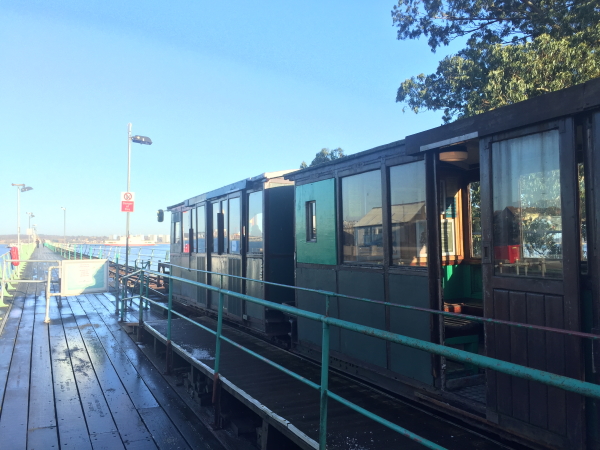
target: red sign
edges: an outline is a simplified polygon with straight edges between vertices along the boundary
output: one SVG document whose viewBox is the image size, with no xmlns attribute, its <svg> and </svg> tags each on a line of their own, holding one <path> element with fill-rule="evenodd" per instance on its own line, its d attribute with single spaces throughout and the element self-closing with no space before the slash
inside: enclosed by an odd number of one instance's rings
<svg viewBox="0 0 600 450">
<path fill-rule="evenodd" d="M 121 211 L 124 212 L 134 212 L 134 202 L 132 201 L 122 201 L 121 204 Z"/>
</svg>

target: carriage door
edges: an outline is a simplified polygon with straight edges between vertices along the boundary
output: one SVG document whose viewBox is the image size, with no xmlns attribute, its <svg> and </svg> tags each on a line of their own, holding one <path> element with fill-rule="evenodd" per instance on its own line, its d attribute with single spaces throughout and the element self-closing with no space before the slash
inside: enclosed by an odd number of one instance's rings
<svg viewBox="0 0 600 450">
<path fill-rule="evenodd" d="M 483 286 L 484 315 L 491 318 L 580 331 L 579 268 L 580 253 L 579 242 L 577 159 L 573 119 L 565 119 L 529 129 L 506 133 L 480 140 Z M 561 448 L 577 449 L 583 447 L 583 402 L 581 397 L 558 389 L 487 370 L 486 412 L 488 420 L 521 435 Z M 495 358 L 579 379 L 583 376 L 581 343 L 579 339 L 549 332 L 522 329 L 503 325 L 485 325 L 486 353 Z"/>
</svg>

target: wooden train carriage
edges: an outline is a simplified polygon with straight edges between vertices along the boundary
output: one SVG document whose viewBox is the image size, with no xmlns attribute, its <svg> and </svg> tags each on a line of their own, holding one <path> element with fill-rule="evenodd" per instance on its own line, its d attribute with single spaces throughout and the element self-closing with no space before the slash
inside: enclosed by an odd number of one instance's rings
<svg viewBox="0 0 600 450">
<path fill-rule="evenodd" d="M 593 81 L 410 136 L 403 140 L 286 176 L 295 182 L 296 240 L 296 286 L 329 290 L 344 294 L 563 329 L 600 333 L 600 228 L 600 177 L 600 140 L 600 80 Z M 415 399 L 449 409 L 486 428 L 509 432 L 513 437 L 560 449 L 599 449 L 600 408 L 598 402 L 536 383 L 462 364 L 343 330 L 335 330 L 331 335 L 332 364 Z M 496 325 L 482 326 L 457 318 L 440 320 L 427 314 L 336 298 L 329 310 L 332 316 L 591 382 L 600 383 L 600 347 L 577 337 Z M 321 333 L 317 325 L 299 319 L 295 350 L 315 357 L 319 354 Z M 324 312 L 323 296 L 297 292 L 297 306 L 316 312 Z"/>
<path fill-rule="evenodd" d="M 284 284 L 293 286 L 293 184 L 282 177 L 291 171 L 282 171 L 262 174 L 189 199 L 167 209 L 172 212 L 171 243 L 171 263 L 178 266 Z M 289 323 L 280 312 L 225 296 L 224 309 L 227 318 L 268 336 L 289 336 Z M 294 303 L 293 291 L 259 283 L 245 282 L 239 279 L 215 275 L 173 267 L 173 275 L 280 303 Z M 218 294 L 182 282 L 174 282 L 173 293 L 175 301 L 200 309 L 217 311 L 218 306 Z"/>
</svg>

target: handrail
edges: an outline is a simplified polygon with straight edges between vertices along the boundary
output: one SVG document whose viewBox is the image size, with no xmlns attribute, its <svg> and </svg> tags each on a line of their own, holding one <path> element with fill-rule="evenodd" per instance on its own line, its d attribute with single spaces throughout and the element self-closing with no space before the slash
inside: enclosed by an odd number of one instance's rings
<svg viewBox="0 0 600 450">
<path fill-rule="evenodd" d="M 595 384 L 547 372 L 434 343 L 330 317 L 290 306 L 272 302 L 207 284 L 149 270 L 142 270 L 140 288 L 138 297 L 139 313 L 138 334 L 143 326 L 143 302 L 151 303 L 168 311 L 167 326 L 167 341 L 168 355 L 171 350 L 171 339 L 172 313 L 183 318 L 185 317 L 172 309 L 172 281 L 179 281 L 219 293 L 219 303 L 217 323 L 217 331 L 215 332 L 189 318 L 184 319 L 217 336 L 214 370 L 215 382 L 219 381 L 220 341 L 225 341 L 250 354 L 255 353 L 223 336 L 222 337 L 223 297 L 226 295 L 277 310 L 293 316 L 301 317 L 322 323 L 322 343 L 321 382 L 319 386 L 312 382 L 306 384 L 320 391 L 320 415 L 319 448 L 325 450 L 326 446 L 327 411 L 327 400 L 332 397 L 337 401 L 420 443 L 430 449 L 441 449 L 443 448 L 361 408 L 345 399 L 329 391 L 328 384 L 329 358 L 329 327 L 334 326 L 424 351 L 454 360 L 525 379 L 535 381 L 592 398 L 600 399 L 600 385 Z M 144 272 L 169 278 L 168 306 L 154 301 L 144 295 Z M 269 364 L 291 375 L 293 372 L 269 361 Z M 294 373 L 295 378 L 304 382 L 300 375 Z M 330 295 L 326 295 L 326 300 L 329 304 Z M 253 355 L 262 359 L 259 355 Z"/>
<path fill-rule="evenodd" d="M 52 243 L 46 243 L 47 246 L 51 246 L 55 249 L 60 249 L 61 253 L 65 253 L 68 259 L 78 259 L 83 259 L 84 256 L 90 259 L 96 258 L 101 259 L 107 259 L 112 262 L 116 261 L 121 253 L 121 247 L 117 246 L 106 246 L 102 244 L 86 244 Z M 130 260 L 137 264 L 138 261 L 149 262 L 158 265 L 169 258 L 170 251 L 167 249 L 158 249 L 152 248 L 149 253 L 143 253 L 144 247 L 140 247 L 136 255 L 133 254 L 134 245 L 129 248 Z M 164 252 L 164 256 L 155 255 L 155 252 L 160 253 Z"/>
<path fill-rule="evenodd" d="M 398 303 L 394 303 L 336 293 L 336 292 L 287 285 L 228 274 L 198 269 L 194 269 L 169 263 L 162 264 L 183 269 L 188 271 L 192 271 L 244 280 L 279 287 L 292 289 L 296 291 L 310 292 L 332 297 L 342 298 L 361 301 L 367 303 L 429 313 L 441 316 L 458 318 L 483 323 L 505 325 L 518 328 L 553 332 L 570 336 L 592 339 L 593 340 L 600 340 L 600 334 L 594 334 L 572 330 L 561 329 L 537 325 L 476 316 L 431 309 Z"/>
</svg>

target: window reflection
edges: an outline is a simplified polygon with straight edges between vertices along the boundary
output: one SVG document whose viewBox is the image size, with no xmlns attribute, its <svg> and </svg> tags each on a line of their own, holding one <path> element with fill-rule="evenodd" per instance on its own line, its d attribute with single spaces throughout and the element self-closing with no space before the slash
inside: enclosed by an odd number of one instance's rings
<svg viewBox="0 0 600 450">
<path fill-rule="evenodd" d="M 240 208 L 240 197 L 236 198 L 229 199 L 229 253 L 240 253 L 241 250 L 240 245 L 241 241 L 240 230 L 241 213 Z"/>
<path fill-rule="evenodd" d="M 205 206 L 201 206 L 197 208 L 197 252 L 200 253 L 206 253 L 206 223 Z"/>
<path fill-rule="evenodd" d="M 383 260 L 382 198 L 381 191 L 381 172 L 377 170 L 343 178 L 342 183 L 343 237 L 343 262 L 360 262 L 381 264 Z"/>
<path fill-rule="evenodd" d="M 495 273 L 537 277 L 562 277 L 562 229 L 558 130 L 546 132 L 494 143 L 492 149 L 493 165 L 494 245 Z"/>
<path fill-rule="evenodd" d="M 262 191 L 261 191 L 248 194 L 248 253 L 253 254 L 263 254 L 263 233 L 262 229 L 263 225 L 263 202 Z"/>
<path fill-rule="evenodd" d="M 482 239 L 481 216 L 481 206 L 480 183 L 479 181 L 470 183 L 468 187 L 470 207 L 471 229 L 471 257 L 476 258 L 481 258 L 482 252 Z"/>
<path fill-rule="evenodd" d="M 212 227 L 213 251 L 213 253 L 220 254 L 221 241 L 222 237 L 222 233 L 219 232 L 219 218 L 221 210 L 221 202 L 216 201 L 212 205 L 213 214 Z"/>
<path fill-rule="evenodd" d="M 587 261 L 587 233 L 586 218 L 585 195 L 585 188 L 584 165 L 583 163 L 578 163 L 578 179 L 579 201 L 579 217 L 580 225 L 579 229 L 580 233 L 580 249 L 581 261 Z"/>
<path fill-rule="evenodd" d="M 183 253 L 190 253 L 189 227 L 190 229 L 190 211 L 183 211 L 182 215 L 183 237 Z"/>
<path fill-rule="evenodd" d="M 316 211 L 316 201 L 310 201 L 306 203 L 306 233 L 307 231 L 306 240 L 308 242 L 317 242 L 317 234 Z"/>
<path fill-rule="evenodd" d="M 178 221 L 173 223 L 172 232 L 171 242 L 174 244 L 181 244 L 181 223 L 182 222 Z"/>
<path fill-rule="evenodd" d="M 390 193 L 391 209 L 390 213 L 392 234 L 392 254 L 393 264 L 402 265 L 425 266 L 427 262 L 427 242 L 425 196 L 425 166 L 423 161 L 390 168 Z"/>
</svg>

